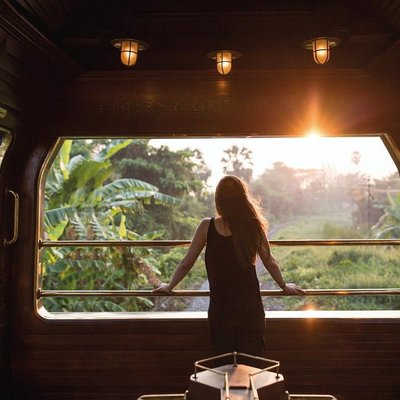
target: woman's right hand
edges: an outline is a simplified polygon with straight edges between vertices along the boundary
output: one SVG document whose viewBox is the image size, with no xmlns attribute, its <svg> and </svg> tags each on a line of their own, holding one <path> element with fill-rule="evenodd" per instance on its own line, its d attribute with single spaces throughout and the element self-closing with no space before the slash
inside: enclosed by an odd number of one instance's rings
<svg viewBox="0 0 400 400">
<path fill-rule="evenodd" d="M 172 291 L 169 287 L 169 284 L 165 283 L 161 283 L 158 288 L 155 289 L 151 292 L 156 293 L 170 293 Z"/>
</svg>

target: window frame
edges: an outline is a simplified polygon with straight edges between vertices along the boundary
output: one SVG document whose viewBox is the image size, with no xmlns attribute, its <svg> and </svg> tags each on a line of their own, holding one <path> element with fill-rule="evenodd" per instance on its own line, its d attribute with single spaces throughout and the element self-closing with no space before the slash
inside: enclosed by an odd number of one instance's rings
<svg viewBox="0 0 400 400">
<path fill-rule="evenodd" d="M 206 312 L 175 311 L 151 312 L 66 312 L 56 313 L 47 311 L 43 304 L 43 298 L 55 296 L 96 296 L 95 292 L 111 297 L 110 293 L 119 291 L 61 291 L 42 290 L 42 269 L 40 261 L 40 253 L 43 248 L 50 247 L 55 243 L 44 239 L 44 194 L 46 177 L 61 147 L 65 140 L 79 140 L 108 138 L 119 139 L 131 138 L 138 139 L 168 138 L 175 139 L 179 138 L 186 139 L 187 135 L 167 135 L 163 136 L 145 135 L 139 137 L 131 135 L 120 135 L 116 137 L 112 136 L 59 136 L 47 155 L 40 169 L 38 182 L 37 199 L 37 219 L 35 245 L 35 271 L 34 300 L 36 313 L 42 318 L 47 320 L 102 319 L 161 319 L 206 319 Z M 268 311 L 268 315 L 273 314 L 273 318 L 323 318 L 361 318 L 390 318 L 400 319 L 400 310 L 379 310 L 375 311 L 353 310 L 338 311 Z M 384 245 L 400 246 L 400 240 L 394 239 L 347 239 L 335 240 L 308 239 L 304 240 L 270 240 L 271 246 L 315 246 Z M 374 290 L 366 289 L 307 289 L 307 295 L 316 296 L 335 295 L 340 296 L 381 294 L 386 295 L 400 295 L 400 288 L 393 289 L 378 289 Z M 188 246 L 191 240 L 160 240 L 158 241 L 111 241 L 97 241 L 96 245 L 107 246 L 111 244 L 121 246 L 160 247 Z M 400 168 L 400 152 L 393 138 L 387 134 L 355 134 L 351 135 L 327 135 L 323 137 L 380 137 L 399 172 Z M 190 296 L 209 296 L 208 291 L 196 290 L 176 290 L 171 296 L 185 297 Z M 115 294 L 133 296 L 161 296 L 144 290 L 127 290 Z M 254 135 L 253 138 L 301 138 L 305 135 Z M 78 243 L 78 246 L 92 245 L 92 241 L 57 241 L 63 246 L 72 246 L 71 242 Z M 263 290 L 261 296 L 282 296 L 282 290 Z M 223 135 L 227 138 L 249 138 L 249 135 Z M 203 135 L 189 138 L 219 138 L 222 136 Z"/>
</svg>

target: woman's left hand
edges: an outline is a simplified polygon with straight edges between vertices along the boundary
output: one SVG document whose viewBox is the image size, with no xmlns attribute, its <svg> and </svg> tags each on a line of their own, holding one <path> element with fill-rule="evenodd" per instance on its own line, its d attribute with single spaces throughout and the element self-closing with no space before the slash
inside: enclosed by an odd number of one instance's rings
<svg viewBox="0 0 400 400">
<path fill-rule="evenodd" d="M 287 283 L 282 290 L 283 290 L 284 293 L 288 295 L 305 295 L 306 293 L 302 288 L 293 283 Z"/>
<path fill-rule="evenodd" d="M 154 293 L 170 293 L 172 291 L 169 287 L 169 284 L 165 283 L 161 283 L 160 286 L 152 291 Z"/>
</svg>

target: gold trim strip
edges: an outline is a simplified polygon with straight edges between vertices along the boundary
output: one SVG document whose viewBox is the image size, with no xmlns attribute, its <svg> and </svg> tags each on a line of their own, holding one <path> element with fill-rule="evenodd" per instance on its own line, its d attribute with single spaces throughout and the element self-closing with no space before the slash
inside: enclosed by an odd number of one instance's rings
<svg viewBox="0 0 400 400">
<path fill-rule="evenodd" d="M 164 297 L 168 296 L 183 297 L 209 297 L 209 290 L 175 290 L 170 293 L 155 293 L 150 290 L 37 290 L 37 298 L 52 297 Z M 364 296 L 391 295 L 400 295 L 400 288 L 385 288 L 381 289 L 311 289 L 305 290 L 305 296 L 349 296 L 360 295 Z M 282 290 L 261 290 L 262 297 L 281 296 L 289 296 L 284 294 Z"/>
<path fill-rule="evenodd" d="M 39 240 L 39 248 L 50 247 L 168 247 L 189 246 L 191 242 L 190 240 L 141 240 L 134 241 L 130 240 L 122 240 L 118 241 L 114 240 L 103 241 L 97 240 L 63 240 L 57 241 Z M 326 240 L 312 239 L 306 239 L 304 240 L 273 240 L 269 241 L 271 246 L 356 246 L 360 245 L 367 246 L 388 246 L 386 245 L 396 246 L 400 245 L 400 239 L 330 239 Z"/>
</svg>

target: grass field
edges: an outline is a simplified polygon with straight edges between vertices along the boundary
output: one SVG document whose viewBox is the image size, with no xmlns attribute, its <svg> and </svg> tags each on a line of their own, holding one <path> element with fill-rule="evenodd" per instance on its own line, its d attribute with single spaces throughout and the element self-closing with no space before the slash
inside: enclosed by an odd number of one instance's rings
<svg viewBox="0 0 400 400">
<path fill-rule="evenodd" d="M 400 255 L 398 247 L 378 246 L 341 246 L 327 247 L 309 246 L 305 247 L 273 247 L 273 252 L 279 263 L 286 280 L 295 282 L 307 289 L 396 288 L 400 287 Z M 299 298 L 295 297 L 291 298 L 265 299 L 266 309 L 282 309 L 359 310 L 400 309 L 400 296 L 307 296 Z M 324 216 L 310 216 L 299 218 L 289 225 L 279 230 L 271 239 L 295 239 L 324 238 L 331 239 L 360 237 L 361 233 L 352 229 L 345 214 L 341 213 L 336 215 L 336 219 L 330 215 L 328 223 Z M 268 274 L 261 274 L 260 280 L 265 288 L 274 286 Z"/>
</svg>

